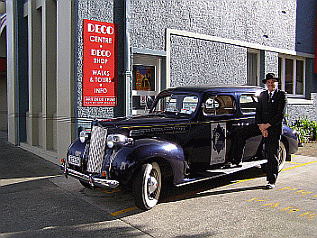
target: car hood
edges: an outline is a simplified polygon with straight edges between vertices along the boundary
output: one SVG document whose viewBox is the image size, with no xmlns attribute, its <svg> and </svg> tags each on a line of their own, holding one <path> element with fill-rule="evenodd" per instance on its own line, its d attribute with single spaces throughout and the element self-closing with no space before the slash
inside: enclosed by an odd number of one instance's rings
<svg viewBox="0 0 317 238">
<path fill-rule="evenodd" d="M 94 121 L 93 123 L 95 123 L 99 124 L 104 127 L 111 128 L 122 128 L 141 127 L 165 125 L 178 124 L 185 124 L 190 122 L 190 118 L 174 117 L 169 117 L 165 115 L 161 114 L 146 114 L 148 115 L 137 116 L 127 117 L 123 117 L 111 119 Z"/>
</svg>

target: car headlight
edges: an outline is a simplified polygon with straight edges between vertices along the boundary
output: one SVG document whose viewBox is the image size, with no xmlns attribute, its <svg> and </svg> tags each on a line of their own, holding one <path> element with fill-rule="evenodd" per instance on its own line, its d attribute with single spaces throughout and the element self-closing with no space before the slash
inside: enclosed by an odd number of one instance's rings
<svg viewBox="0 0 317 238">
<path fill-rule="evenodd" d="M 89 138 L 90 134 L 90 132 L 88 131 L 81 131 L 79 137 L 80 141 L 83 143 Z"/>
<path fill-rule="evenodd" d="M 112 134 L 107 137 L 107 147 L 110 148 L 116 147 L 119 146 L 123 146 L 129 144 L 131 144 L 133 141 L 133 139 L 121 134 Z"/>
</svg>

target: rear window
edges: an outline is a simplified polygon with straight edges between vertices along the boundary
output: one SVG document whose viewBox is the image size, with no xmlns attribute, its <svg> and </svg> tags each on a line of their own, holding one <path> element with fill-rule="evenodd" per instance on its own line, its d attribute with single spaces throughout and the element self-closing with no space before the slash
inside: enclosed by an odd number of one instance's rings
<svg viewBox="0 0 317 238">
<path fill-rule="evenodd" d="M 244 94 L 242 95 L 241 95 L 239 100 L 241 111 L 243 114 L 254 113 L 255 113 L 258 101 L 258 97 L 254 95 L 248 94 Z"/>
</svg>

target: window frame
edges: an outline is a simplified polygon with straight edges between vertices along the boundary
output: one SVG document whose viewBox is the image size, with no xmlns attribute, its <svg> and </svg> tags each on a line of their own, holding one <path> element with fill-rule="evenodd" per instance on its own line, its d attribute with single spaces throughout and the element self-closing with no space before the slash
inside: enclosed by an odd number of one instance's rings
<svg viewBox="0 0 317 238">
<path fill-rule="evenodd" d="M 240 110 L 243 115 L 248 115 L 255 114 L 258 102 L 258 96 L 254 94 L 245 92 L 241 94 L 238 99 L 240 107 Z M 254 104 L 254 107 L 244 107 L 242 106 L 248 104 L 241 101 L 243 97 L 244 96 L 252 98 L 252 102 L 248 103 L 251 104 L 249 105 Z M 250 111 L 245 111 L 243 110 L 248 110 Z"/>
<path fill-rule="evenodd" d="M 248 48 L 247 51 L 247 84 L 250 85 L 259 86 L 260 84 L 260 60 L 261 62 L 260 55 L 260 50 L 259 50 Z M 254 81 L 252 75 L 256 77 L 256 78 Z M 252 59 L 249 57 L 252 56 Z"/>
<path fill-rule="evenodd" d="M 294 56 L 279 54 L 278 59 L 279 78 L 281 79 L 281 84 L 280 88 L 284 91 L 288 93 L 289 96 L 296 97 L 305 97 L 306 81 L 306 58 L 297 56 Z M 287 90 L 286 83 L 286 60 L 292 60 L 293 67 L 292 68 L 292 92 L 286 91 Z M 297 93 L 297 84 L 298 86 L 297 79 L 297 62 L 298 62 L 301 61 L 303 65 L 302 70 L 302 93 Z"/>
<path fill-rule="evenodd" d="M 131 85 L 132 115 L 140 115 L 144 114 L 146 107 L 146 99 L 150 96 L 153 100 L 157 94 L 161 91 L 161 82 L 162 78 L 161 74 L 162 64 L 162 58 L 158 56 L 148 55 L 135 53 L 134 55 L 133 53 L 132 80 L 132 84 L 134 83 L 135 72 L 133 70 L 138 66 L 151 67 L 153 70 L 154 75 L 153 73 L 154 80 L 155 90 L 138 90 L 132 85 Z"/>
</svg>

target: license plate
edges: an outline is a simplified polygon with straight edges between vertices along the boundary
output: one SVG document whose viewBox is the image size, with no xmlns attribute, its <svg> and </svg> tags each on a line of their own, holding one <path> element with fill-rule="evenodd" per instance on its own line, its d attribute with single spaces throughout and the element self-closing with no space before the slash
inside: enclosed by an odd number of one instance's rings
<svg viewBox="0 0 317 238">
<path fill-rule="evenodd" d="M 81 162 L 80 164 L 81 160 L 80 157 L 75 156 L 71 155 L 69 155 L 68 158 L 68 163 L 76 166 L 80 166 Z"/>
</svg>

